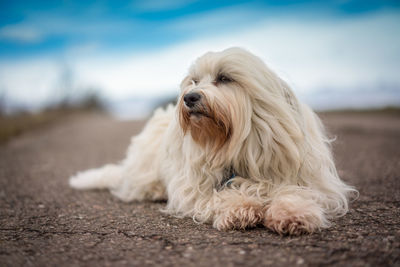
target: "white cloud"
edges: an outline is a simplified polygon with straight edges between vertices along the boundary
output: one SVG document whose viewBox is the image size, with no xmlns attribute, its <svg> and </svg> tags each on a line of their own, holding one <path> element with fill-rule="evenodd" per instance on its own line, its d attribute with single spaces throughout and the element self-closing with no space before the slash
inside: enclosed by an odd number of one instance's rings
<svg viewBox="0 0 400 267">
<path fill-rule="evenodd" d="M 80 16 L 74 17 L 65 14 L 49 13 L 45 13 L 43 14 L 36 14 L 29 16 L 24 20 L 15 24 L 10 24 L 0 28 L 0 39 L 26 43 L 37 43 L 44 41 L 50 37 L 58 37 L 67 38 L 70 40 L 88 39 L 95 40 L 101 39 L 101 37 L 107 36 L 110 38 L 117 36 L 123 36 L 131 34 L 139 29 L 145 22 L 139 21 L 132 19 L 127 20 L 123 19 L 105 18 L 101 19 L 95 16 L 94 18 L 89 18 Z"/>
<path fill-rule="evenodd" d="M 54 60 L 47 58 L 42 58 L 40 59 L 27 60 L 16 62 L 4 62 L 0 63 L 0 93 L 5 95 L 6 99 L 10 100 L 33 109 L 39 108 L 40 106 L 49 102 L 55 97 L 57 93 L 55 90 L 59 74 L 60 67 L 59 63 Z"/>
<path fill-rule="evenodd" d="M 82 79 L 98 80 L 108 88 L 110 94 L 120 97 L 131 94 L 155 93 L 176 88 L 187 68 L 194 59 L 209 50 L 220 50 L 232 46 L 239 46 L 247 48 L 263 58 L 269 65 L 293 84 L 295 90 L 299 92 L 307 92 L 323 88 L 343 89 L 375 86 L 383 82 L 394 84 L 400 84 L 400 77 L 398 73 L 400 66 L 400 37 L 392 33 L 400 22 L 399 14 L 382 14 L 367 16 L 337 22 L 331 21 L 275 21 L 271 20 L 255 25 L 249 29 L 235 33 L 222 35 L 208 39 L 198 39 L 177 45 L 155 52 L 140 55 L 134 54 L 106 60 L 97 58 L 94 62 L 90 59 L 82 59 L 82 63 L 77 63 Z"/>
<path fill-rule="evenodd" d="M 243 46 L 258 55 L 293 85 L 293 89 L 301 95 L 323 88 L 331 88 L 335 90 L 346 90 L 372 87 L 384 84 L 400 85 L 400 36 L 394 34 L 400 22 L 400 16 L 396 13 L 382 12 L 348 19 L 334 20 L 284 20 L 277 18 L 271 18 L 249 26 L 245 29 L 212 37 L 202 37 L 156 51 L 140 52 L 123 52 L 111 55 L 106 51 L 98 50 L 94 44 L 84 45 L 82 49 L 75 47 L 68 53 L 68 63 L 75 75 L 75 84 L 80 87 L 98 87 L 109 99 L 122 100 L 131 97 L 161 95 L 179 91 L 178 87 L 189 66 L 197 57 L 210 50 L 221 50 L 231 46 Z M 9 95 L 32 101 L 38 101 L 46 95 L 50 95 L 59 74 L 59 69 L 47 59 L 38 58 L 34 60 L 16 62 L 12 64 L 4 63 L 0 65 L 0 88 L 6 88 Z M 36 94 L 39 87 L 41 93 Z"/>
<path fill-rule="evenodd" d="M 42 40 L 42 34 L 39 30 L 34 27 L 28 25 L 22 24 L 16 24 L 14 25 L 7 25 L 1 28 L 0 29 L 0 39 L 2 39 L 20 42 L 27 43 L 36 43 Z"/>
<path fill-rule="evenodd" d="M 242 4 L 229 7 L 225 7 L 207 12 L 187 15 L 176 19 L 163 27 L 172 32 L 181 32 L 190 33 L 195 36 L 202 35 L 221 35 L 226 36 L 233 32 L 238 32 L 238 31 L 248 27 L 248 24 L 266 20 L 265 10 L 257 10 L 253 6 L 246 4 Z"/>
</svg>

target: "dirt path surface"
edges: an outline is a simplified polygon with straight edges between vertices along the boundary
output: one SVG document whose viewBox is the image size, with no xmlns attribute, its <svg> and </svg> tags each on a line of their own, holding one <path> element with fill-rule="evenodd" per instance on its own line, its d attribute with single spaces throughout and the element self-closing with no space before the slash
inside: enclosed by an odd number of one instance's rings
<svg viewBox="0 0 400 267">
<path fill-rule="evenodd" d="M 190 218 L 180 219 L 168 216 L 158 211 L 165 203 L 122 203 L 104 191 L 75 191 L 68 187 L 68 177 L 78 171 L 112 162 L 116 162 L 123 158 L 131 135 L 136 133 L 143 127 L 143 123 L 133 122 L 118 122 L 102 115 L 88 115 L 70 118 L 42 129 L 27 133 L 0 147 L 0 266 L 120 266 L 124 265 L 203 266 L 294 266 L 338 265 L 343 266 L 400 266 L 400 116 L 379 114 L 345 114 L 327 114 L 322 116 L 330 132 L 338 137 L 334 148 L 339 173 L 345 181 L 356 186 L 360 193 L 360 198 L 351 205 L 351 211 L 345 217 L 335 220 L 333 227 L 316 234 L 298 237 L 281 237 L 263 228 L 241 231 L 220 232 L 207 225 L 196 225 Z"/>
</svg>

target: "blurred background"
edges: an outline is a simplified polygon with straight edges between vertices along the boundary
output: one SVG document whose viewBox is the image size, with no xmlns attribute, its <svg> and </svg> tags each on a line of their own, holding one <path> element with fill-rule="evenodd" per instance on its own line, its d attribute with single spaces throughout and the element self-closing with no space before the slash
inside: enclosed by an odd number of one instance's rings
<svg viewBox="0 0 400 267">
<path fill-rule="evenodd" d="M 121 119 L 141 119 L 149 115 L 154 107 L 177 96 L 180 82 L 190 65 L 197 57 L 210 50 L 218 51 L 233 46 L 239 46 L 247 49 L 259 56 L 291 85 L 298 97 L 318 110 L 347 109 L 365 109 L 400 106 L 400 1 L 339 0 L 309 1 L 275 0 L 269 1 L 211 1 L 181 0 L 111 1 L 41 1 L 1 0 L 0 13 L 0 113 L 2 119 L 22 114 L 40 114 L 47 110 L 94 109 L 104 109 Z"/>
</svg>

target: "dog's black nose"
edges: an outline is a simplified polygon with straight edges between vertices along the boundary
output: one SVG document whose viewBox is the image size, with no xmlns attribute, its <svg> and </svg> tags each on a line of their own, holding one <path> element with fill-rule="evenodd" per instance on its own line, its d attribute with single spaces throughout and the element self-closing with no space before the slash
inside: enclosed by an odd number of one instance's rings
<svg viewBox="0 0 400 267">
<path fill-rule="evenodd" d="M 187 107 L 191 108 L 201 99 L 201 95 L 198 93 L 197 93 L 191 92 L 193 93 L 189 93 L 184 96 L 184 101 Z"/>
</svg>

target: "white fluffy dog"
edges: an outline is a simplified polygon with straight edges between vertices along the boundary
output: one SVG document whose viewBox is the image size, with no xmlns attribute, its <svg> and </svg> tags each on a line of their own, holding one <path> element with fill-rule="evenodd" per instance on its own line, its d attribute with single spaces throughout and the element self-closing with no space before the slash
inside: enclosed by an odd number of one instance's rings
<svg viewBox="0 0 400 267">
<path fill-rule="evenodd" d="M 106 188 L 123 201 L 142 200 L 168 200 L 165 211 L 176 216 L 190 216 L 197 222 L 212 222 L 214 227 L 220 230 L 241 229 L 262 225 L 280 234 L 293 234 L 310 233 L 330 225 L 328 219 L 344 215 L 348 210 L 348 196 L 355 190 L 341 181 L 336 171 L 329 144 L 320 121 L 310 108 L 299 102 L 287 84 L 266 66 L 259 58 L 239 48 L 230 48 L 219 53 L 210 52 L 198 58 L 181 84 L 181 93 L 176 106 L 169 106 L 166 110 L 158 109 L 140 134 L 133 138 L 125 160 L 116 165 L 109 165 L 79 173 L 70 179 L 70 186 L 79 189 Z"/>
</svg>

